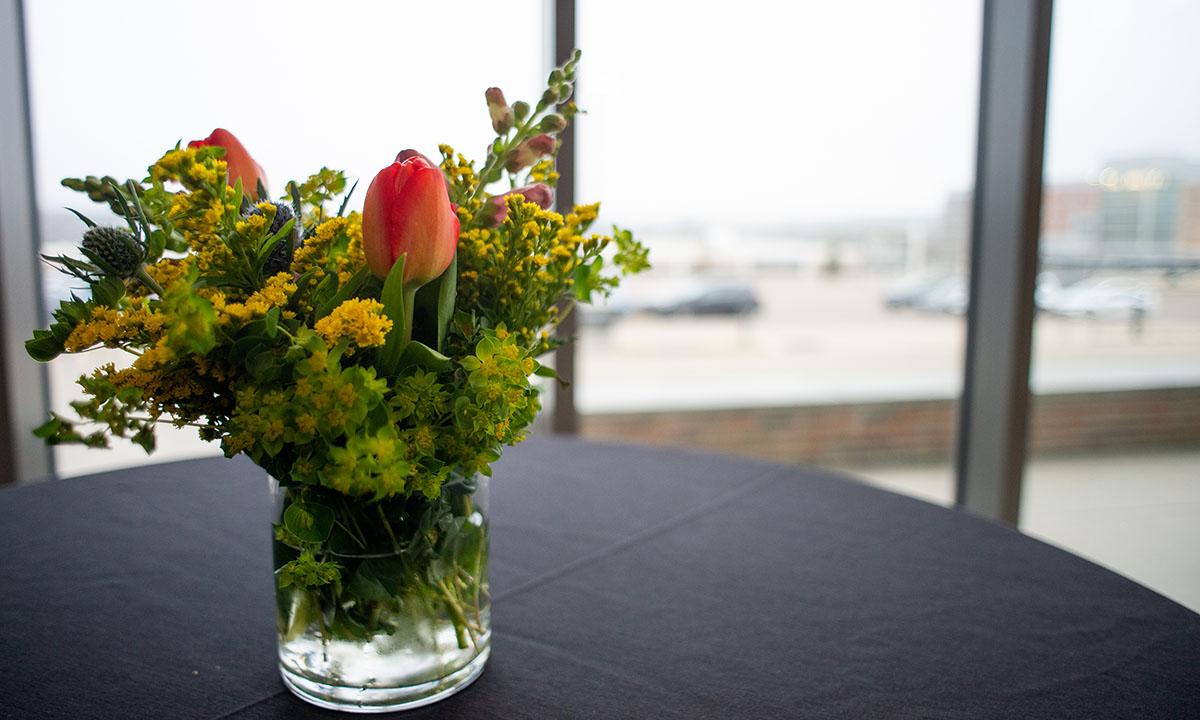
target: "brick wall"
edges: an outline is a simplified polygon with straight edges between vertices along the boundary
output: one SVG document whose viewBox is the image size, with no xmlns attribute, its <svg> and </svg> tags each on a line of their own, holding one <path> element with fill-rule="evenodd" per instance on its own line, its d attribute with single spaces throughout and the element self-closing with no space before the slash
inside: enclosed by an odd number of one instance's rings
<svg viewBox="0 0 1200 720">
<path fill-rule="evenodd" d="M 957 412 L 957 400 L 926 400 L 742 409 L 589 414 L 582 416 L 582 433 L 587 437 L 669 445 L 698 447 L 784 461 L 837 465 L 868 465 L 943 460 L 952 456 Z M 1079 393 L 1039 396 L 1034 398 L 1031 437 L 1034 452 L 1083 452 L 1100 449 L 1168 447 L 1200 447 L 1200 387 Z"/>
</svg>

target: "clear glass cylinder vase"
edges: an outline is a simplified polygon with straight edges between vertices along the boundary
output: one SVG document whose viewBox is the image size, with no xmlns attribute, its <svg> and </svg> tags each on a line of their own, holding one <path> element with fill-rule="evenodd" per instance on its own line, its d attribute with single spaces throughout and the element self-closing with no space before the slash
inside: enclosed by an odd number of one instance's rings
<svg viewBox="0 0 1200 720">
<path fill-rule="evenodd" d="M 489 655 L 491 632 L 488 580 L 488 508 L 487 477 L 451 478 L 434 501 L 419 495 L 381 499 L 351 498 L 323 487 L 283 485 L 271 478 L 279 666 L 285 685 L 301 699 L 322 707 L 354 712 L 385 712 L 427 705 L 461 690 L 479 676 Z"/>
</svg>

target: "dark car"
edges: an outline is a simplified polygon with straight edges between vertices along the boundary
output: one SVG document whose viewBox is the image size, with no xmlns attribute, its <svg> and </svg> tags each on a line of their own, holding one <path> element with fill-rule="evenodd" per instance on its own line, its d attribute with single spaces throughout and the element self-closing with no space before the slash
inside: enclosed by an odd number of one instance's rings
<svg viewBox="0 0 1200 720">
<path fill-rule="evenodd" d="M 751 287 L 739 285 L 703 289 L 651 308 L 653 312 L 665 315 L 689 314 L 696 315 L 748 315 L 757 311 L 760 306 L 759 300 Z"/>
</svg>

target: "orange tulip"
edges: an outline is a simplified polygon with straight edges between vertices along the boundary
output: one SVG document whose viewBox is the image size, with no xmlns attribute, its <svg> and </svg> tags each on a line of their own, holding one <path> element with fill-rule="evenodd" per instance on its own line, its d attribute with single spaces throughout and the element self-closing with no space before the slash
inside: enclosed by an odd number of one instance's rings
<svg viewBox="0 0 1200 720">
<path fill-rule="evenodd" d="M 400 154 L 397 161 L 378 173 L 369 187 L 364 201 L 363 218 L 363 244 L 368 267 L 378 277 L 385 279 L 400 255 L 405 255 L 404 282 L 405 288 L 414 288 L 425 284 L 441 275 L 450 264 L 456 250 L 459 228 L 459 220 L 449 199 L 446 183 L 441 171 L 420 154 L 407 151 Z"/>
<path fill-rule="evenodd" d="M 189 142 L 188 147 L 218 146 L 225 149 L 224 159 L 227 164 L 228 174 L 228 181 L 231 187 L 240 179 L 242 183 L 243 193 L 253 199 L 258 200 L 258 186 L 260 182 L 265 189 L 267 185 L 267 177 L 261 166 L 256 162 L 236 137 L 231 132 L 218 127 L 206 138 Z"/>
</svg>

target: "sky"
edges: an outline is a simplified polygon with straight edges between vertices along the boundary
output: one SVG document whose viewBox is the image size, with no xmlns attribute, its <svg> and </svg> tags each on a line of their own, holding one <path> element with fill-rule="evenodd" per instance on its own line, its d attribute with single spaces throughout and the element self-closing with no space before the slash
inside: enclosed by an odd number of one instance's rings
<svg viewBox="0 0 1200 720">
<path fill-rule="evenodd" d="M 647 2 L 643 0 L 579 0 L 580 103 L 589 113 L 579 121 L 579 200 L 604 199 L 606 219 L 652 223 L 721 222 L 810 223 L 892 217 L 933 217 L 949 194 L 969 188 L 973 178 L 981 3 L 968 0 L 844 0 L 840 2 Z M 37 182 L 41 206 L 87 205 L 57 183 L 65 175 L 104 174 L 136 177 L 175 141 L 204 137 L 217 125 L 234 131 L 266 170 L 276 189 L 327 164 L 369 181 L 401 148 L 414 147 L 432 155 L 441 141 L 481 158 L 490 134 L 482 90 L 498 84 L 511 99 L 537 99 L 548 64 L 548 12 L 544 0 L 439 3 L 210 0 L 199 6 L 144 0 L 37 0 L 26 3 Z M 1087 180 L 1111 157 L 1178 154 L 1200 160 L 1200 94 L 1194 78 L 1200 63 L 1200 3 L 1184 0 L 1057 0 L 1055 13 L 1046 170 L 1050 182 Z"/>
</svg>

